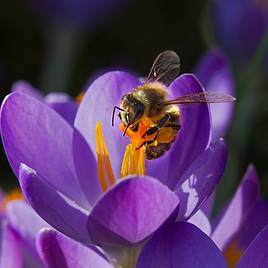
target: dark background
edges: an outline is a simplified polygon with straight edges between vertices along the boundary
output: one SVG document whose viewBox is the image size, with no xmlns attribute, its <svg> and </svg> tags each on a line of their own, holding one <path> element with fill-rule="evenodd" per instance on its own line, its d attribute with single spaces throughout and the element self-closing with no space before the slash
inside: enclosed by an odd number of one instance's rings
<svg viewBox="0 0 268 268">
<path fill-rule="evenodd" d="M 65 91 L 74 97 L 78 95 L 85 86 L 88 79 L 98 71 L 115 67 L 129 69 L 141 75 L 146 75 L 155 56 L 160 52 L 167 49 L 173 49 L 179 54 L 182 60 L 182 72 L 190 72 L 197 62 L 200 56 L 209 48 L 217 45 L 213 40 L 212 24 L 209 14 L 210 2 L 197 0 L 188 1 L 184 0 L 176 1 L 158 1 L 152 0 L 142 1 L 126 0 L 127 4 L 122 5 L 109 15 L 100 16 L 97 22 L 78 24 L 57 18 L 48 12 L 44 13 L 40 9 L 33 7 L 30 1 L 16 0 L 0 1 L 0 85 L 1 101 L 10 91 L 11 85 L 18 80 L 25 80 L 44 92 L 55 91 Z M 266 79 L 265 75 L 252 89 L 259 88 L 264 101 L 262 108 L 258 107 L 259 111 L 258 115 L 250 120 L 250 129 L 242 148 L 237 142 L 237 136 L 243 135 L 243 130 L 236 131 L 236 127 L 241 120 L 241 116 L 235 115 L 233 125 L 230 129 L 227 139 L 231 156 L 226 173 L 226 183 L 220 188 L 222 199 L 226 199 L 238 184 L 249 162 L 255 164 L 261 177 L 263 186 L 263 193 L 267 190 L 268 168 L 268 114 L 265 101 L 267 101 Z M 18 183 L 11 170 L 1 147 L 1 186 L 8 191 Z M 234 68 L 235 76 L 239 70 Z M 66 70 L 66 62 L 70 63 Z M 255 95 L 251 102 L 254 102 Z M 243 122 L 248 120 L 243 118 Z"/>
</svg>

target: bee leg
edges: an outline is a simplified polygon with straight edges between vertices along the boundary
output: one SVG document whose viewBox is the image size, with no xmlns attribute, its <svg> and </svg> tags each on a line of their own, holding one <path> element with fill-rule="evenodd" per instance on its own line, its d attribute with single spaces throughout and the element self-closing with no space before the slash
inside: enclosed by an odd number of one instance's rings
<svg viewBox="0 0 268 268">
<path fill-rule="evenodd" d="M 138 150 L 143 146 L 148 144 L 148 145 L 152 143 L 156 140 L 157 140 L 158 133 L 157 133 L 153 140 L 149 141 L 146 141 L 139 146 L 134 149 Z"/>
<path fill-rule="evenodd" d="M 171 118 L 170 114 L 166 114 L 158 123 L 157 125 L 149 129 L 144 133 L 142 137 L 144 138 L 146 135 L 149 136 L 160 130 L 162 128 L 166 126 Z"/>
</svg>

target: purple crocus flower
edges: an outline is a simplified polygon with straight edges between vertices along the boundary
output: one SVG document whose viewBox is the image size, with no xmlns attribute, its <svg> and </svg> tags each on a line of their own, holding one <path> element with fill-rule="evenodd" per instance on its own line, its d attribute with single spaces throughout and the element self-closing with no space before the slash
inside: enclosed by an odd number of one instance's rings
<svg viewBox="0 0 268 268">
<path fill-rule="evenodd" d="M 194 72 L 197 77 L 201 82 L 206 90 L 226 93 L 230 95 L 235 96 L 235 83 L 233 75 L 231 69 L 230 64 L 227 58 L 221 50 L 217 48 L 213 48 L 204 54 L 199 61 L 195 67 Z M 235 104 L 232 102 L 228 102 L 230 103 L 211 104 L 210 105 L 212 124 L 212 132 L 213 140 L 217 140 L 219 137 L 223 137 L 226 133 L 231 121 L 233 114 Z"/>
<path fill-rule="evenodd" d="M 212 227 L 208 217 L 210 209 L 206 211 L 206 215 L 203 211 L 204 206 L 192 217 L 191 217 L 189 221 L 197 226 L 212 239 L 223 253 L 230 268 L 239 267 L 243 268 L 250 267 L 266 267 L 266 260 L 268 256 L 266 249 L 265 251 L 267 240 L 268 214 L 268 207 L 266 203 L 259 195 L 259 180 L 255 169 L 253 165 L 250 165 L 236 192 L 231 200 L 225 208 L 212 221 Z M 213 203 L 213 199 L 208 199 L 206 202 L 206 208 L 212 207 Z"/>
<path fill-rule="evenodd" d="M 25 81 L 18 81 L 12 85 L 11 91 L 14 92 L 20 92 L 26 94 L 27 94 L 38 99 L 39 100 L 43 101 L 47 104 L 62 116 L 66 121 L 72 125 L 73 125 L 76 114 L 78 107 L 78 103 L 74 100 L 68 95 L 64 93 L 60 92 L 54 92 L 50 93 L 45 96 L 41 94 L 41 92 L 33 87 L 32 85 Z"/>
<path fill-rule="evenodd" d="M 220 215 L 216 217 L 217 221 L 212 228 L 211 238 L 224 253 L 226 259 L 230 267 L 258 267 L 261 263 L 261 267 L 265 267 L 265 258 L 267 259 L 268 255 L 265 250 L 260 250 L 262 245 L 265 248 L 266 243 L 268 219 L 268 205 L 259 197 L 259 180 L 255 169 L 253 165 L 250 165 L 236 192 L 228 205 Z M 252 258 L 251 262 L 247 262 L 249 258 Z"/>
<path fill-rule="evenodd" d="M 212 24 L 218 44 L 234 59 L 241 64 L 247 62 L 255 55 L 258 48 L 268 29 L 268 15 L 267 2 L 262 0 L 258 1 L 252 0 L 217 0 L 213 2 L 211 9 Z"/>
<path fill-rule="evenodd" d="M 113 106 L 119 104 L 121 96 L 142 83 L 137 78 L 124 72 L 110 72 L 100 77 L 91 85 L 78 109 L 73 127 L 45 103 L 27 94 L 15 91 L 4 100 L 1 110 L 1 134 L 6 153 L 13 170 L 19 179 L 22 190 L 28 202 L 45 221 L 67 236 L 83 244 L 79 244 L 84 251 L 83 245 L 95 244 L 102 247 L 108 255 L 107 260 L 110 265 L 123 265 L 123 267 L 134 267 L 137 258 L 137 267 L 147 267 L 151 252 L 157 251 L 159 263 L 169 263 L 175 267 L 175 257 L 168 258 L 168 252 L 162 248 L 168 243 L 175 252 L 179 249 L 182 253 L 181 260 L 185 267 L 198 267 L 198 262 L 203 263 L 209 259 L 209 267 L 215 266 L 226 267 L 224 260 L 213 243 L 192 224 L 182 222 L 189 219 L 214 190 L 223 172 L 226 161 L 226 148 L 222 138 L 211 144 L 211 128 L 209 108 L 207 104 L 181 106 L 181 131 L 171 149 L 161 158 L 147 163 L 146 176 L 132 175 L 120 179 L 120 168 L 126 145 L 128 141 L 117 128 L 112 128 L 110 123 Z M 204 90 L 193 74 L 182 74 L 169 87 L 170 96 L 177 97 L 187 93 L 200 92 Z M 53 239 L 56 248 L 61 242 L 60 236 L 44 232 L 44 242 Z M 197 238 L 201 240 L 191 252 L 197 252 L 197 261 L 193 263 L 190 248 Z M 96 124 L 99 120 L 104 127 L 102 133 L 99 123 L 95 132 Z M 189 238 L 189 245 L 180 238 L 185 236 Z M 63 248 L 72 248 L 72 243 Z M 68 256 L 61 256 L 67 261 Z"/>
<path fill-rule="evenodd" d="M 224 252 L 226 259 L 231 267 L 266 267 L 268 253 L 260 248 L 265 248 L 266 246 L 268 218 L 268 205 L 259 197 L 259 178 L 253 165 L 250 165 L 238 189 L 225 211 L 222 215 L 211 236 L 214 241 Z"/>
</svg>

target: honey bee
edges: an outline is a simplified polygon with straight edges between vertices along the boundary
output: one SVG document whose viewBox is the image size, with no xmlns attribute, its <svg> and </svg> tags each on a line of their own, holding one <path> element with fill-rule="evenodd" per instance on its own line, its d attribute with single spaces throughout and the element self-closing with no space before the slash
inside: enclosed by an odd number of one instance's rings
<svg viewBox="0 0 268 268">
<path fill-rule="evenodd" d="M 154 61 L 148 76 L 144 84 L 135 88 L 127 94 L 122 96 L 120 103 L 120 107 L 115 106 L 113 110 L 112 119 L 112 125 L 114 125 L 114 121 L 115 109 L 119 110 L 118 115 L 121 121 L 120 128 L 124 134 L 128 136 L 137 149 L 145 145 L 145 157 L 149 160 L 158 158 L 168 151 L 174 141 L 175 141 L 181 127 L 180 122 L 180 112 L 178 104 L 207 103 L 217 103 L 234 101 L 235 97 L 222 93 L 209 91 L 189 94 L 177 98 L 172 100 L 168 100 L 168 85 L 179 75 L 180 69 L 180 58 L 174 51 L 168 50 L 159 54 Z"/>
</svg>

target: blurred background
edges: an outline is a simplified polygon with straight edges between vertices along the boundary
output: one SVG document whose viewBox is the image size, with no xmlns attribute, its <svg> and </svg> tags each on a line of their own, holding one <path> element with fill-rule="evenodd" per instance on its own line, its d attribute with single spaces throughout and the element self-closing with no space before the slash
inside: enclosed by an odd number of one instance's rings
<svg viewBox="0 0 268 268">
<path fill-rule="evenodd" d="M 74 98 L 81 93 L 96 76 L 106 70 L 117 69 L 128 70 L 144 77 L 148 72 L 153 60 L 158 53 L 167 49 L 173 49 L 180 55 L 182 62 L 182 72 L 192 72 L 204 53 L 213 48 L 220 48 L 227 57 L 234 80 L 237 100 L 232 122 L 226 137 L 229 150 L 229 158 L 225 176 L 219 188 L 218 203 L 226 201 L 240 181 L 249 163 L 254 163 L 262 180 L 262 190 L 267 197 L 268 165 L 268 78 L 267 74 L 268 62 L 268 39 L 267 35 L 268 17 L 268 0 L 209 0 L 203 1 L 169 0 L 163 1 L 151 0 L 10 0 L 0 2 L 0 86 L 1 102 L 10 91 L 14 82 L 21 80 L 26 80 L 45 94 L 56 91 L 66 92 Z M 8 191 L 17 185 L 17 181 L 11 170 L 1 147 L 1 186 Z"/>
</svg>

